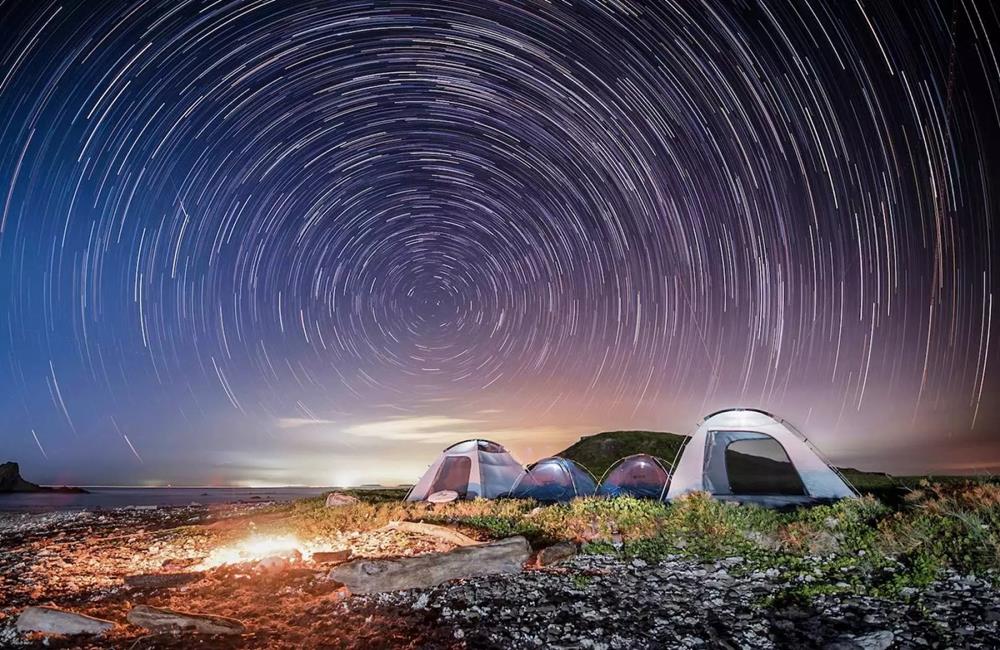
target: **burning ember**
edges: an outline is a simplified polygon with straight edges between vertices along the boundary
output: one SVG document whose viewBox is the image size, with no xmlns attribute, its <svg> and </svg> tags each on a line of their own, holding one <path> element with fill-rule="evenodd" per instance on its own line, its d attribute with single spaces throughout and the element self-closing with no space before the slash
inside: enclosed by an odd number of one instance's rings
<svg viewBox="0 0 1000 650">
<path fill-rule="evenodd" d="M 255 535 L 235 544 L 215 549 L 200 563 L 194 569 L 199 570 L 207 570 L 221 566 L 261 561 L 275 558 L 279 558 L 292 562 L 296 562 L 311 556 L 314 550 L 293 535 L 269 536 Z"/>
</svg>

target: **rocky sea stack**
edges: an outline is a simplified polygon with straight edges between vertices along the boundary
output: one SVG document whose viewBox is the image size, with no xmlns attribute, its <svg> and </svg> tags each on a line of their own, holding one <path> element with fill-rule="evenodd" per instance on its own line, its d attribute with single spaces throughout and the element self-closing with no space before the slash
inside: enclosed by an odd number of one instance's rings
<svg viewBox="0 0 1000 650">
<path fill-rule="evenodd" d="M 7 462 L 0 465 L 0 493 L 48 492 L 84 493 L 88 492 L 82 488 L 70 487 L 43 487 L 25 480 L 20 476 L 19 469 L 19 465 L 15 462 Z"/>
</svg>

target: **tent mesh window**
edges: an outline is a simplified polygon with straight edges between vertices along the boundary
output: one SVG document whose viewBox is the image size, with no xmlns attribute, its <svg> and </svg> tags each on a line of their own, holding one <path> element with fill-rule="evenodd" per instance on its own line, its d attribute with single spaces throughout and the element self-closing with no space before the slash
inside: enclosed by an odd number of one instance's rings
<svg viewBox="0 0 1000 650">
<path fill-rule="evenodd" d="M 734 441 L 727 446 L 725 454 L 726 469 L 730 488 L 733 494 L 762 495 L 805 496 L 806 492 L 802 480 L 781 444 L 772 438 L 765 438 Z"/>
<path fill-rule="evenodd" d="M 465 456 L 455 456 L 444 459 L 439 469 L 432 485 L 428 491 L 428 495 L 443 490 L 456 491 L 461 499 L 466 498 L 468 490 L 468 483 L 471 470 L 471 459 Z"/>
</svg>

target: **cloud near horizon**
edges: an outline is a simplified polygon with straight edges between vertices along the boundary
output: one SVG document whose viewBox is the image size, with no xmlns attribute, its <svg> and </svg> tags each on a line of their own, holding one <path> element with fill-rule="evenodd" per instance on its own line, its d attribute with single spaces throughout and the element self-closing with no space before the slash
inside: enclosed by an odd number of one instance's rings
<svg viewBox="0 0 1000 650">
<path fill-rule="evenodd" d="M 538 440 L 538 436 L 556 435 L 555 441 L 578 435 L 582 427 L 536 426 L 524 427 L 499 424 L 483 419 L 475 419 L 436 414 L 417 416 L 402 416 L 354 423 L 344 426 L 336 434 L 342 444 L 345 436 L 361 438 L 370 442 L 376 440 L 450 444 L 471 438 L 485 438 L 509 445 Z M 342 423 L 334 420 L 298 418 L 277 418 L 276 427 L 285 430 L 311 428 L 320 428 L 323 435 L 335 435 L 329 428 Z M 489 414 L 501 413 L 499 410 L 489 410 Z"/>
</svg>

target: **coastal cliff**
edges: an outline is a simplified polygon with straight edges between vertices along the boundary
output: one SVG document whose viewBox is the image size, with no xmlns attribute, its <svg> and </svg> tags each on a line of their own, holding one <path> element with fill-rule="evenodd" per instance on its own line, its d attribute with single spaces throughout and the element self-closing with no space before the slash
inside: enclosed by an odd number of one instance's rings
<svg viewBox="0 0 1000 650">
<path fill-rule="evenodd" d="M 46 487 L 35 484 L 26 480 L 21 477 L 18 463 L 14 462 L 6 462 L 0 465 L 0 493 L 56 492 L 77 493 L 86 493 L 85 489 L 73 487 Z"/>
</svg>

